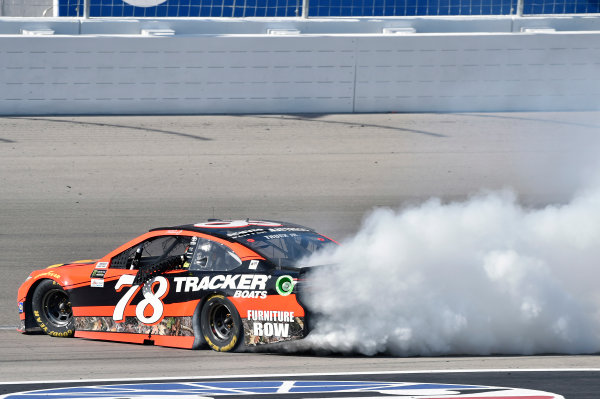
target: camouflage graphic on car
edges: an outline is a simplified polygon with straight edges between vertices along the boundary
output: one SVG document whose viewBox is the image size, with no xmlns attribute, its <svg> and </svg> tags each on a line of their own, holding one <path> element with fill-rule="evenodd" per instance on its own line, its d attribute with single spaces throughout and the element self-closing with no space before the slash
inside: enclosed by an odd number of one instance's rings
<svg viewBox="0 0 600 399">
<path fill-rule="evenodd" d="M 192 316 L 176 317 L 165 317 L 160 323 L 151 326 L 143 324 L 135 317 L 126 317 L 124 321 L 120 323 L 116 323 L 112 317 L 108 316 L 101 317 L 99 316 L 93 316 L 89 317 L 75 317 L 75 330 L 82 331 L 115 332 L 124 333 L 145 334 L 169 336 L 193 336 Z"/>
</svg>

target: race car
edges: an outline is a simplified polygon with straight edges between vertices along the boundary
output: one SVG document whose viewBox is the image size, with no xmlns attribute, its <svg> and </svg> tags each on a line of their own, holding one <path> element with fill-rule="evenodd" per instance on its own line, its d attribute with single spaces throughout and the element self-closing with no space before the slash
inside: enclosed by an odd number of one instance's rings
<svg viewBox="0 0 600 399">
<path fill-rule="evenodd" d="M 40 331 L 55 337 L 76 337 L 194 349 L 207 345 L 217 351 L 232 351 L 241 345 L 252 346 L 301 339 L 309 333 L 307 312 L 298 293 L 298 283 L 307 269 L 298 267 L 300 261 L 336 242 L 306 227 L 285 222 L 244 220 L 210 220 L 202 223 L 154 229 L 124 244 L 100 259 L 55 265 L 32 272 L 18 290 L 18 307 L 21 321 L 18 330 L 24 333 Z"/>
</svg>

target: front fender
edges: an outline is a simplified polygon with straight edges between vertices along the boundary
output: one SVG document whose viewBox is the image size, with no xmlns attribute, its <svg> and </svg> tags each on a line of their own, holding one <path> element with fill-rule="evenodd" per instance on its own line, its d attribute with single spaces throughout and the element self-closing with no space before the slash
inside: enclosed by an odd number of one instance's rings
<svg viewBox="0 0 600 399">
<path fill-rule="evenodd" d="M 40 332 L 42 331 L 33 317 L 32 304 L 32 297 L 35 290 L 40 283 L 47 279 L 42 277 L 34 279 L 32 278 L 28 279 L 19 289 L 18 298 L 18 304 L 20 320 L 20 326 L 18 326 L 17 331 L 24 333 L 29 333 Z"/>
<path fill-rule="evenodd" d="M 94 266 L 94 261 L 80 261 L 75 263 L 66 265 L 64 264 L 53 265 L 43 269 L 32 272 L 18 289 L 17 298 L 20 323 L 16 330 L 23 333 L 36 332 L 41 331 L 33 317 L 31 303 L 32 296 L 37 286 L 44 280 L 51 280 L 55 281 L 68 291 L 68 287 L 83 281 L 89 280 L 90 273 Z"/>
</svg>

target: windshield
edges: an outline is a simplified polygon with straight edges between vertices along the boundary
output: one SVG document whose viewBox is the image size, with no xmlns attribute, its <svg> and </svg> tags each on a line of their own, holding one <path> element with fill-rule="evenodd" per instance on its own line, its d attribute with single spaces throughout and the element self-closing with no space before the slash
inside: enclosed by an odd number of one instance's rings
<svg viewBox="0 0 600 399">
<path fill-rule="evenodd" d="M 323 236 L 313 232 L 303 231 L 295 231 L 293 232 L 264 232 L 244 237 L 237 238 L 237 241 L 249 247 L 278 266 L 298 266 L 298 262 L 327 246 L 334 244 L 334 242 Z"/>
</svg>

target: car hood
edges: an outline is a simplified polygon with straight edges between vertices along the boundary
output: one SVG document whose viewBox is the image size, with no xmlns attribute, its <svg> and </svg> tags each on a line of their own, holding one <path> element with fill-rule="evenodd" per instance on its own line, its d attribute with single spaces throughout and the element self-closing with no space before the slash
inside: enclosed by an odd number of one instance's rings
<svg viewBox="0 0 600 399">
<path fill-rule="evenodd" d="M 97 262 L 97 260 L 77 260 L 79 261 L 75 261 L 68 263 L 64 263 L 54 264 L 46 267 L 45 269 L 51 269 L 60 267 L 65 266 L 80 266 L 93 264 Z"/>
</svg>

